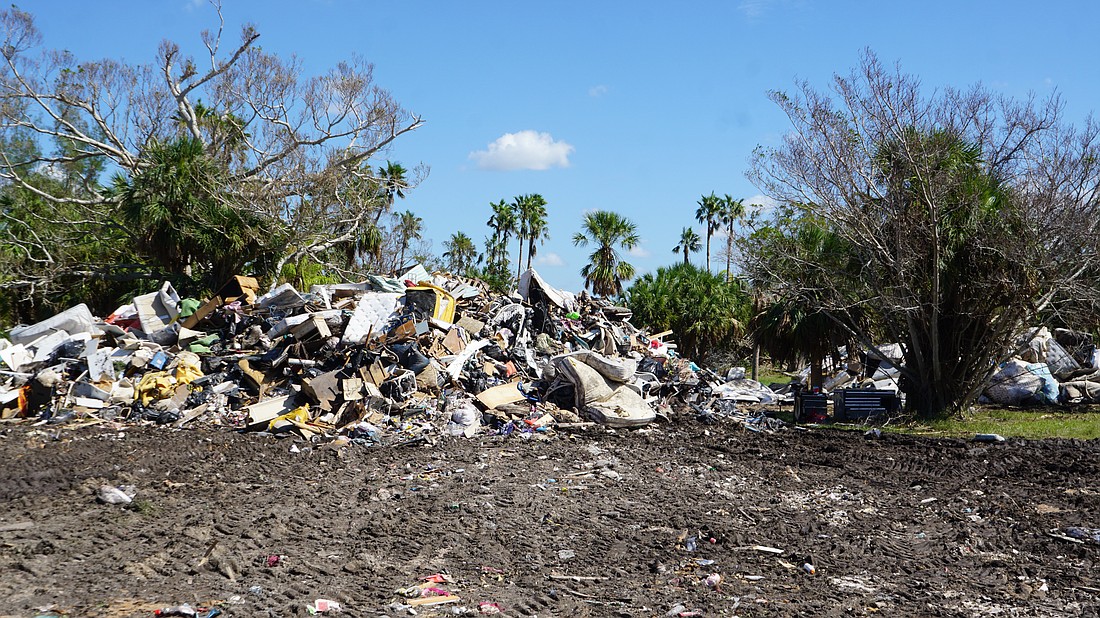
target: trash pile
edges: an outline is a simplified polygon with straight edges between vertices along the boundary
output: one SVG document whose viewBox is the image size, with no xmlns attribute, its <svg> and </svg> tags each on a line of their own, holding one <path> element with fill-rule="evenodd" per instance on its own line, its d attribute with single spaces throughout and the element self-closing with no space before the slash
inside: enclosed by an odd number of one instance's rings
<svg viewBox="0 0 1100 618">
<path fill-rule="evenodd" d="M 1089 333 L 1057 328 L 1052 332 L 1046 327 L 1029 328 L 1017 339 L 1016 348 L 1019 352 L 1011 359 L 1001 364 L 991 377 L 983 394 L 986 401 L 1003 405 L 1019 405 L 1073 403 L 1086 403 L 1100 401 L 1100 355 Z"/>
<path fill-rule="evenodd" d="M 984 386 L 979 402 L 1015 406 L 1090 403 L 1100 401 L 1100 354 L 1089 333 L 1058 328 L 1052 331 L 1046 327 L 1031 327 L 1022 332 L 1012 345 L 1016 352 L 1011 359 L 999 364 Z M 903 363 L 903 352 L 900 344 L 888 344 L 863 353 L 860 361 L 853 366 L 833 367 L 830 377 L 825 380 L 819 392 L 811 395 L 782 391 L 780 395 L 794 394 L 796 420 L 824 421 L 827 414 L 826 392 L 831 398 L 835 420 L 853 420 L 881 416 L 900 409 L 905 397 L 899 388 Z M 808 380 L 810 368 L 806 366 L 792 384 L 793 392 Z M 842 348 L 835 358 L 844 358 L 846 354 Z M 803 401 L 804 413 L 800 415 L 799 408 Z M 820 402 L 811 400 L 819 396 Z"/>
<path fill-rule="evenodd" d="M 372 275 L 360 283 L 314 285 L 306 294 L 285 283 L 262 295 L 257 279 L 236 275 L 208 300 L 182 299 L 168 282 L 99 320 L 82 303 L 39 323 L 11 329 L 10 340 L 0 338 L 0 418 L 31 418 L 44 423 L 143 422 L 179 426 L 195 422 L 260 432 L 367 445 L 428 444 L 441 435 L 472 437 L 486 433 L 532 437 L 555 428 L 601 425 L 614 428 L 640 427 L 673 414 L 670 399 L 678 396 L 704 423 L 730 417 L 755 430 L 773 427 L 772 420 L 740 411 L 737 401 L 773 401 L 772 391 L 734 371 L 723 378 L 677 355 L 669 332 L 651 335 L 631 325 L 629 309 L 551 287 L 532 268 L 520 277 L 518 291 L 509 295 L 491 294 L 482 282 L 415 267 L 397 279 Z"/>
</svg>

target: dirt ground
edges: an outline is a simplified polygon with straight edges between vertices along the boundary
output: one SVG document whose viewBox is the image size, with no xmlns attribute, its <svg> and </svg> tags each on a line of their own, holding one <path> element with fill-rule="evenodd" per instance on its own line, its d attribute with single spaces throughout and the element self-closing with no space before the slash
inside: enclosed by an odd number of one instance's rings
<svg viewBox="0 0 1100 618">
<path fill-rule="evenodd" d="M 461 598 L 453 603 L 413 607 L 418 616 L 502 613 L 519 616 L 1100 616 L 1100 545 L 1060 538 L 1068 527 L 1100 528 L 1100 442 L 1014 441 L 996 445 L 887 435 L 871 440 L 856 432 L 789 429 L 766 435 L 688 421 L 636 431 L 593 430 L 572 434 L 444 439 L 434 446 L 393 448 L 327 447 L 219 430 L 95 426 L 71 429 L 0 425 L 0 615 L 153 616 L 155 609 L 187 603 L 221 609 L 223 616 L 304 616 L 316 598 L 335 600 L 350 616 L 412 616 L 404 590 L 440 573 L 428 586 Z M 98 502 L 95 495 L 102 485 L 134 485 L 138 494 L 128 507 Z"/>
</svg>

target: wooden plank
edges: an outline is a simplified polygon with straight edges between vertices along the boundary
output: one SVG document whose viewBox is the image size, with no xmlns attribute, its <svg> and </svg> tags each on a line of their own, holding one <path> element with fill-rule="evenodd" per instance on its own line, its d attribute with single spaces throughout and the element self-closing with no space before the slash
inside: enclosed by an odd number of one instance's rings
<svg viewBox="0 0 1100 618">
<path fill-rule="evenodd" d="M 196 312 L 189 316 L 182 322 L 181 326 L 185 328 L 192 329 L 199 322 L 209 314 L 224 304 L 223 299 L 219 296 L 215 296 L 199 308 Z"/>
<path fill-rule="evenodd" d="M 205 403 L 185 413 L 179 420 L 174 423 L 175 427 L 180 427 L 185 424 L 196 418 L 205 412 L 209 407 L 209 403 Z"/>
</svg>

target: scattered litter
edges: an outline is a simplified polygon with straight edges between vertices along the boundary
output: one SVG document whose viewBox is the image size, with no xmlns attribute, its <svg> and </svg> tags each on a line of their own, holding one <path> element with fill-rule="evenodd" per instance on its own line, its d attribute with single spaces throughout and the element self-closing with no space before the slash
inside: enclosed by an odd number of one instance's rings
<svg viewBox="0 0 1100 618">
<path fill-rule="evenodd" d="M 755 545 L 750 548 L 753 550 L 765 553 L 769 553 L 779 555 L 783 554 L 784 550 L 778 548 L 766 546 L 759 545 Z"/>
<path fill-rule="evenodd" d="M 326 599 L 316 599 L 314 603 L 307 605 L 306 609 L 309 614 L 312 615 L 331 612 L 340 612 L 342 608 L 339 602 Z"/>
<path fill-rule="evenodd" d="M 104 504 L 123 505 L 132 503 L 137 492 L 135 487 L 130 485 L 116 487 L 108 486 L 101 486 L 98 491 L 97 495 L 97 499 Z"/>
</svg>

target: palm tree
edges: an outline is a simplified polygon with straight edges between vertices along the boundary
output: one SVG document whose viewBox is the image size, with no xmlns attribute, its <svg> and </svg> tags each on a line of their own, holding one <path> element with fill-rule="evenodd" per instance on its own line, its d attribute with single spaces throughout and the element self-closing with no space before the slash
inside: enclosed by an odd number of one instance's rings
<svg viewBox="0 0 1100 618">
<path fill-rule="evenodd" d="M 517 245 L 517 280 L 519 276 L 522 268 L 524 243 L 527 233 L 527 221 L 525 214 L 526 205 L 530 197 L 527 195 L 515 196 L 509 206 L 513 213 L 516 223 Z"/>
<path fill-rule="evenodd" d="M 524 223 L 525 233 L 528 242 L 527 263 L 527 268 L 531 268 L 531 261 L 536 252 L 536 241 L 540 244 L 549 238 L 547 216 L 546 201 L 540 194 L 533 194 L 528 196 L 521 202 L 520 215 Z"/>
<path fill-rule="evenodd" d="M 742 199 L 734 200 L 728 193 L 720 200 L 722 208 L 720 214 L 721 223 L 726 226 L 727 237 L 726 256 L 726 280 L 728 283 L 731 279 L 731 267 L 734 238 L 734 226 L 744 218 L 745 214 L 745 208 Z"/>
<path fill-rule="evenodd" d="M 420 240 L 422 229 L 422 219 L 415 216 L 411 211 L 407 210 L 398 215 L 398 221 L 396 227 L 396 231 L 400 248 L 400 255 L 397 267 L 404 268 L 405 253 L 412 239 Z"/>
<path fill-rule="evenodd" d="M 672 249 L 673 253 L 683 253 L 684 261 L 685 265 L 689 264 L 689 253 L 699 251 L 701 247 L 701 239 L 697 232 L 692 227 L 683 227 L 678 244 Z"/>
<path fill-rule="evenodd" d="M 634 267 L 623 260 L 616 250 L 616 245 L 628 250 L 635 247 L 640 241 L 635 224 L 623 216 L 611 211 L 594 211 L 585 214 L 582 224 L 582 231 L 575 234 L 572 243 L 577 246 L 586 246 L 590 241 L 598 246 L 589 257 L 590 262 L 579 271 L 585 279 L 585 289 L 591 288 L 593 293 L 598 296 L 609 296 L 615 294 L 621 294 L 623 281 L 633 278 L 635 273 Z"/>
<path fill-rule="evenodd" d="M 496 241 L 490 249 L 495 249 L 490 257 L 489 269 L 502 271 L 507 277 L 507 244 L 511 234 L 517 230 L 517 218 L 516 213 L 511 206 L 502 199 L 496 203 L 489 203 L 494 213 L 486 223 L 496 232 Z"/>
<path fill-rule="evenodd" d="M 168 272 L 173 272 L 211 289 L 222 282 L 251 260 L 257 259 L 267 246 L 277 243 L 277 231 L 265 231 L 259 219 L 249 210 L 234 203 L 232 197 L 219 190 L 225 183 L 226 172 L 218 162 L 206 154 L 203 141 L 184 135 L 168 142 L 152 141 L 142 155 L 149 165 L 128 177 L 118 173 L 112 178 L 111 194 L 117 198 L 122 219 L 133 234 L 136 249 Z"/>
<path fill-rule="evenodd" d="M 823 382 L 823 360 L 829 353 L 848 343 L 849 333 L 824 311 L 813 306 L 804 299 L 793 297 L 780 297 L 762 303 L 750 323 L 754 341 L 776 362 L 794 364 L 808 357 L 811 368 L 809 387 L 821 386 Z"/>
<path fill-rule="evenodd" d="M 721 212 L 721 201 L 713 191 L 709 196 L 702 196 L 697 203 L 698 207 L 695 214 L 696 220 L 706 225 L 706 267 L 709 272 L 710 269 L 710 253 L 711 240 L 713 233 L 719 228 L 719 216 Z"/>
<path fill-rule="evenodd" d="M 644 274 L 632 284 L 627 292 L 627 305 L 633 312 L 632 322 L 659 331 L 670 329 L 676 333 L 678 352 L 701 363 L 712 353 L 728 348 L 740 333 L 748 315 L 748 298 L 738 283 L 728 284 L 719 276 L 687 263 L 658 268 L 657 272 Z"/>
<path fill-rule="evenodd" d="M 473 264 L 477 255 L 477 250 L 472 239 L 463 232 L 459 231 L 452 234 L 449 240 L 444 242 L 445 251 L 442 257 L 447 258 L 447 268 L 453 273 L 465 274 Z"/>
<path fill-rule="evenodd" d="M 380 192 L 385 201 L 384 206 L 376 214 L 374 222 L 376 227 L 383 213 L 392 210 L 396 199 L 405 197 L 404 190 L 408 188 L 408 182 L 406 177 L 407 171 L 401 164 L 387 161 L 386 167 L 378 167 L 378 179 Z"/>
</svg>

